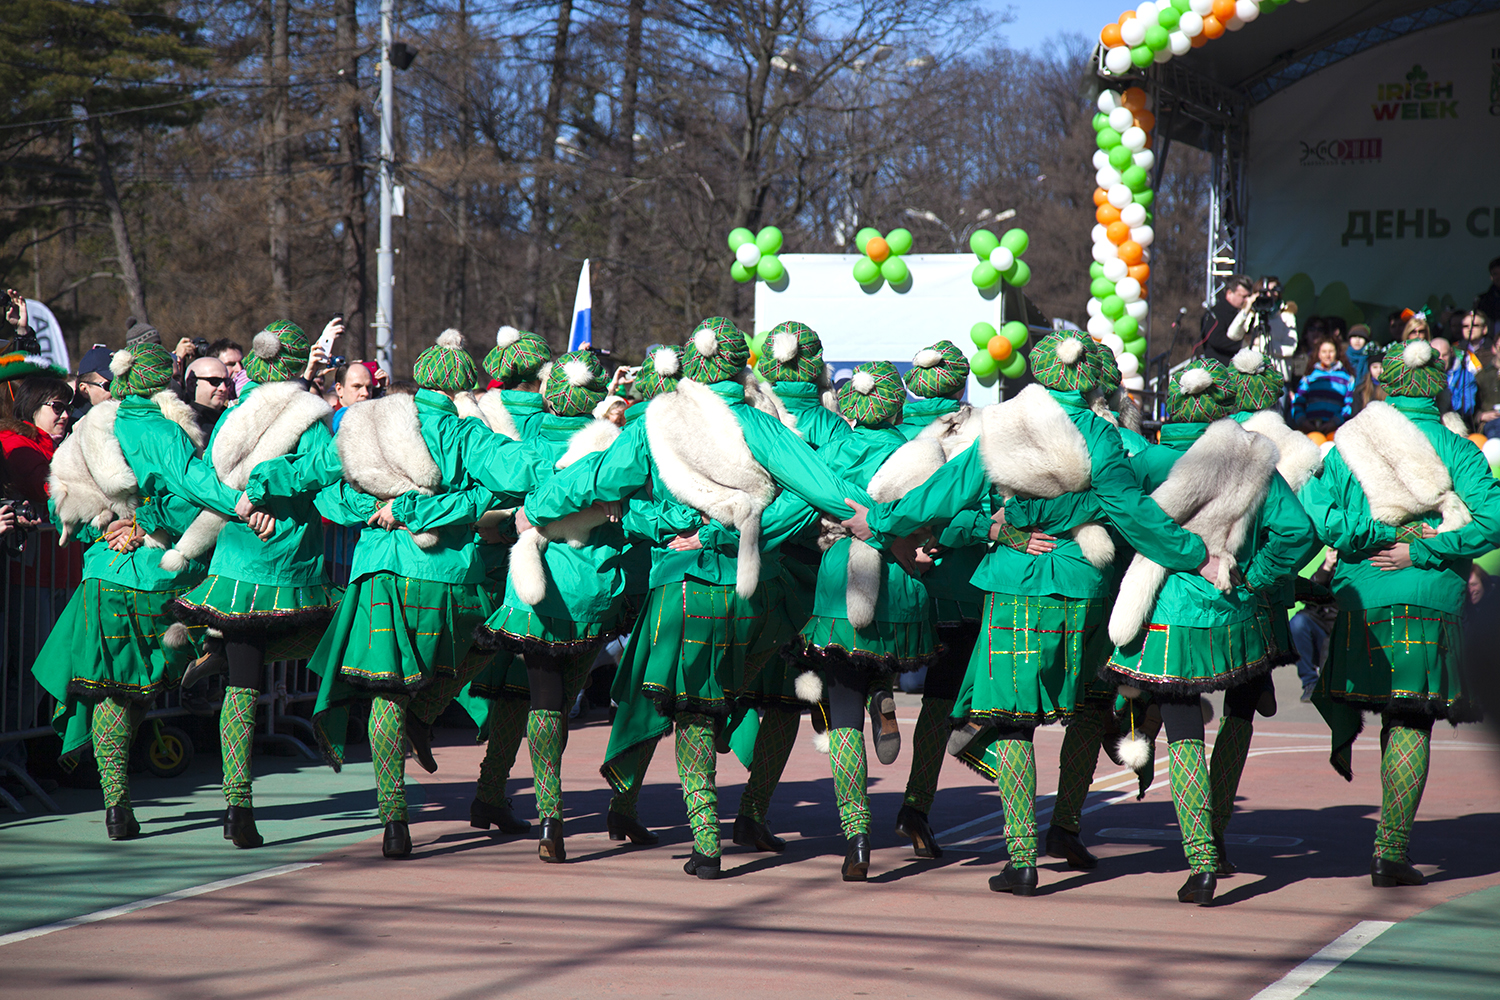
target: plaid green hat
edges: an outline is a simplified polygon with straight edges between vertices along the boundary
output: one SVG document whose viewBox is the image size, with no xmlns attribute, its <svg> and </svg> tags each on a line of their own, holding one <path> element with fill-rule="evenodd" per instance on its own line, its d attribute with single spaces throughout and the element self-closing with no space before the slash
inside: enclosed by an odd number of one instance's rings
<svg viewBox="0 0 1500 1000">
<path fill-rule="evenodd" d="M 130 395 L 150 397 L 167 388 L 173 376 L 173 362 L 171 352 L 159 344 L 145 342 L 115 352 L 111 360 L 110 369 L 113 376 L 111 383 L 111 395 L 116 399 L 123 399 Z"/>
<path fill-rule="evenodd" d="M 251 352 L 244 357 L 243 366 L 251 381 L 258 383 L 286 381 L 300 376 L 309 358 L 311 345 L 303 329 L 288 321 L 276 321 L 254 336 Z"/>
<path fill-rule="evenodd" d="M 543 378 L 542 393 L 547 408 L 551 413 L 562 416 L 591 415 L 595 407 L 606 397 L 607 385 L 603 368 L 597 356 L 590 351 L 580 350 L 565 353 L 556 358 Z"/>
<path fill-rule="evenodd" d="M 1047 388 L 1083 392 L 1094 387 L 1097 381 L 1097 374 L 1089 359 L 1087 344 L 1092 338 L 1079 331 L 1059 331 L 1047 335 L 1037 342 L 1030 352 L 1030 363 L 1035 380 Z"/>
<path fill-rule="evenodd" d="M 675 389 L 682 370 L 681 350 L 674 346 L 661 346 L 649 352 L 639 369 L 633 384 L 643 400 L 649 400 Z"/>
<path fill-rule="evenodd" d="M 970 366 L 962 351 L 950 341 L 943 340 L 917 353 L 913 360 L 913 366 L 908 373 L 906 383 L 911 392 L 917 396 L 933 398 L 950 396 L 964 389 L 970 370 Z"/>
<path fill-rule="evenodd" d="M 447 392 L 456 392 L 473 388 L 477 378 L 477 368 L 471 356 L 464 348 L 464 339 L 458 330 L 450 328 L 439 336 L 434 346 L 427 349 L 419 356 L 413 367 L 413 380 L 423 388 Z"/>
<path fill-rule="evenodd" d="M 519 330 L 511 326 L 502 326 L 496 336 L 496 346 L 490 350 L 484 360 L 483 367 L 490 377 L 503 383 L 512 384 L 536 381 L 542 367 L 551 360 L 550 348 L 542 338 L 533 333 Z"/>
<path fill-rule="evenodd" d="M 1244 412 L 1255 412 L 1270 408 L 1277 403 L 1284 391 L 1284 380 L 1282 374 L 1260 352 L 1250 348 L 1243 348 L 1234 356 L 1231 375 L 1235 376 L 1237 404 L 1237 409 Z"/>
<path fill-rule="evenodd" d="M 1170 381 L 1167 402 L 1168 418 L 1174 422 L 1211 422 L 1226 417 L 1234 410 L 1238 380 L 1227 366 L 1214 359 L 1198 359 L 1189 366 L 1173 374 Z"/>
<path fill-rule="evenodd" d="M 823 348 L 817 333 L 804 323 L 793 321 L 780 323 L 770 331 L 766 341 L 766 352 L 757 365 L 758 372 L 769 382 L 793 382 L 814 383 L 819 381 L 824 373 Z"/>
<path fill-rule="evenodd" d="M 30 355 L 17 351 L 0 355 L 0 383 L 33 375 L 43 375 L 66 379 L 69 373 L 42 355 Z"/>
<path fill-rule="evenodd" d="M 840 412 L 860 426 L 869 427 L 881 426 L 889 423 L 902 413 L 906 392 L 899 373 L 892 363 L 882 361 L 862 364 L 855 368 L 853 376 L 837 393 Z"/>
<path fill-rule="evenodd" d="M 1446 374 L 1440 359 L 1428 340 L 1414 340 L 1391 344 L 1384 355 L 1379 381 L 1388 396 L 1399 396 L 1433 398 L 1447 387 Z"/>
<path fill-rule="evenodd" d="M 1112 393 L 1120 387 L 1122 379 L 1117 360 L 1111 348 L 1107 345 L 1090 339 L 1088 347 L 1090 363 L 1094 369 L 1096 378 L 1096 386 L 1106 394 Z"/>
<path fill-rule="evenodd" d="M 687 342 L 683 356 L 683 377 L 705 384 L 727 381 L 738 375 L 748 362 L 750 350 L 743 334 L 730 320 L 722 317 L 711 317 L 701 322 Z"/>
</svg>

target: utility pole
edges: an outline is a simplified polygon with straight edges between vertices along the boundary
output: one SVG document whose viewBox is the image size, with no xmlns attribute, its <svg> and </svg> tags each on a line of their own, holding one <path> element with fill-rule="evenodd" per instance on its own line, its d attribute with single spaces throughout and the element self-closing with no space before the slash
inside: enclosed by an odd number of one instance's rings
<svg viewBox="0 0 1500 1000">
<path fill-rule="evenodd" d="M 394 100 L 393 69 L 391 60 L 393 0 L 381 0 L 381 59 L 380 64 L 381 84 L 380 147 L 379 173 L 380 193 L 379 242 L 377 254 L 377 304 L 374 324 L 376 332 L 376 357 L 379 365 L 388 372 L 392 371 L 392 331 L 394 271 L 393 267 L 392 226 L 393 193 L 392 164 L 394 156 Z"/>
</svg>

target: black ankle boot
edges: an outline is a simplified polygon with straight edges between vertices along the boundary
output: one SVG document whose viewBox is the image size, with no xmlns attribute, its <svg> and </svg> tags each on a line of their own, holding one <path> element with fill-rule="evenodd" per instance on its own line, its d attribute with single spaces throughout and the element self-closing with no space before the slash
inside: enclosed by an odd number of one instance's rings
<svg viewBox="0 0 1500 1000">
<path fill-rule="evenodd" d="M 412 843 L 409 832 L 409 823 L 402 821 L 393 820 L 386 823 L 382 847 L 383 856 L 390 859 L 396 859 L 408 857 L 412 851 Z"/>
<path fill-rule="evenodd" d="M 841 869 L 841 873 L 843 881 L 866 881 L 870 862 L 870 841 L 868 833 L 859 833 L 849 839 L 847 853 Z"/>
<path fill-rule="evenodd" d="M 256 827 L 252 807 L 242 807 L 230 805 L 226 811 L 226 826 L 228 837 L 238 849 L 251 849 L 260 847 L 265 842 Z"/>
<path fill-rule="evenodd" d="M 895 704 L 892 694 L 887 691 L 880 691 L 870 698 L 868 709 L 872 724 L 872 742 L 875 755 L 881 764 L 889 765 L 898 758 L 901 747 L 901 736 L 896 716 Z"/>
<path fill-rule="evenodd" d="M 564 843 L 563 819 L 555 817 L 541 819 L 538 854 L 542 861 L 548 863 L 561 863 L 567 860 Z"/>
<path fill-rule="evenodd" d="M 420 766 L 429 773 L 434 773 L 438 768 L 431 746 L 432 728 L 409 713 L 406 719 L 407 737 L 415 757 Z"/>
<path fill-rule="evenodd" d="M 1425 876 L 1407 862 L 1384 859 L 1377 856 L 1371 860 L 1371 884 L 1376 887 L 1419 886 L 1425 884 Z"/>
<path fill-rule="evenodd" d="M 125 840 L 132 839 L 138 836 L 140 832 L 140 826 L 135 818 L 131 807 L 122 805 L 110 806 L 106 811 L 106 830 L 108 838 L 112 840 Z"/>
<path fill-rule="evenodd" d="M 1007 892 L 1013 895 L 1030 897 L 1036 895 L 1038 884 L 1038 874 L 1035 866 L 1017 867 L 1008 861 L 1004 868 L 996 875 L 991 877 L 988 883 L 992 892 Z"/>
<path fill-rule="evenodd" d="M 1223 834 L 1217 834 L 1213 838 L 1217 861 L 1215 874 L 1220 877 L 1226 877 L 1235 875 L 1239 869 L 1228 859 Z"/>
<path fill-rule="evenodd" d="M 712 880 L 720 878 L 722 873 L 721 857 L 710 857 L 701 853 L 694 849 L 689 859 L 684 865 L 684 872 L 699 879 Z"/>
<path fill-rule="evenodd" d="M 935 838 L 926 813 L 904 804 L 896 817 L 895 833 L 912 841 L 914 853 L 918 858 L 941 858 L 943 853 Z"/>
<path fill-rule="evenodd" d="M 470 826 L 485 831 L 493 824 L 501 834 L 517 835 L 529 832 L 531 825 L 515 816 L 512 811 L 509 798 L 501 805 L 491 805 L 476 798 L 471 802 L 470 813 Z"/>
<path fill-rule="evenodd" d="M 182 675 L 180 686 L 185 689 L 193 687 L 213 677 L 226 674 L 228 670 L 227 659 L 224 655 L 222 641 L 209 640 L 205 644 L 203 654 L 190 662 Z"/>
<path fill-rule="evenodd" d="M 1047 856 L 1066 860 L 1071 868 L 1077 870 L 1094 870 L 1099 861 L 1082 845 L 1080 834 L 1052 824 L 1048 830 L 1045 843 L 1045 852 Z"/>
<path fill-rule="evenodd" d="M 1214 872 L 1193 873 L 1178 891 L 1178 901 L 1184 903 L 1192 903 L 1202 906 L 1210 905 L 1213 900 L 1217 880 Z"/>
<path fill-rule="evenodd" d="M 632 844 L 650 846 L 659 844 L 659 837 L 634 818 L 609 810 L 606 816 L 607 833 L 610 841 L 624 841 L 628 839 Z"/>
<path fill-rule="evenodd" d="M 785 840 L 774 835 L 764 823 L 744 815 L 738 815 L 733 826 L 733 842 L 738 845 L 748 847 L 755 851 L 781 853 L 786 848 Z"/>
<path fill-rule="evenodd" d="M 223 838 L 226 840 L 232 840 L 232 834 L 228 811 L 227 809 L 223 819 Z"/>
</svg>

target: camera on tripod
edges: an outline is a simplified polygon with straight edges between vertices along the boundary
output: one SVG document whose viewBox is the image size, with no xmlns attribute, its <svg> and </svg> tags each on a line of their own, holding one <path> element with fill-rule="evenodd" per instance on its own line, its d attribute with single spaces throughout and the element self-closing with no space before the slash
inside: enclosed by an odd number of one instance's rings
<svg viewBox="0 0 1500 1000">
<path fill-rule="evenodd" d="M 1267 278 L 1263 280 L 1262 287 L 1255 298 L 1252 307 L 1253 311 L 1263 320 L 1274 314 L 1279 313 L 1283 308 L 1282 290 L 1279 279 Z"/>
</svg>

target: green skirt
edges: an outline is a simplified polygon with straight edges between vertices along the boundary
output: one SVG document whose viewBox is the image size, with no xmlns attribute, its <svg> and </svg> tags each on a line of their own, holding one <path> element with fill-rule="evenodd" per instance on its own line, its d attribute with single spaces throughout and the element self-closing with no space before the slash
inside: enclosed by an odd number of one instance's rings
<svg viewBox="0 0 1500 1000">
<path fill-rule="evenodd" d="M 786 564 L 777 578 L 760 583 L 760 587 L 766 591 L 767 612 L 751 640 L 747 654 L 747 682 L 743 700 L 748 704 L 800 710 L 808 706 L 795 695 L 794 680 L 804 667 L 794 664 L 781 654 L 784 648 L 796 641 L 811 614 L 812 587 L 816 579 L 816 571 L 800 564 L 789 570 Z"/>
<path fill-rule="evenodd" d="M 1141 634 L 1127 646 L 1116 649 L 1102 673 L 1105 678 L 1149 691 L 1186 695 L 1222 690 L 1242 684 L 1273 668 L 1279 661 L 1268 615 L 1256 614 L 1242 621 L 1219 626 L 1199 627 L 1149 622 Z"/>
<path fill-rule="evenodd" d="M 223 575 L 210 575 L 200 584 L 171 603 L 171 614 L 185 623 L 216 629 L 230 635 L 252 631 L 288 632 L 306 628 L 320 628 L 332 618 L 339 599 L 339 590 L 321 583 L 304 586 L 283 586 L 242 582 Z"/>
<path fill-rule="evenodd" d="M 914 622 L 874 622 L 862 629 L 856 629 L 844 618 L 814 616 L 809 618 L 793 646 L 796 655 L 816 669 L 845 669 L 846 665 L 870 672 L 897 673 L 917 669 L 935 659 L 938 646 L 935 627 L 930 617 Z"/>
<path fill-rule="evenodd" d="M 188 588 L 160 591 L 141 591 L 93 578 L 83 580 L 56 621 L 31 670 L 42 688 L 57 700 L 51 723 L 63 741 L 64 765 L 76 764 L 77 752 L 89 742 L 92 706 L 107 696 L 148 706 L 166 688 L 175 685 L 193 654 L 191 642 L 202 638 L 202 629 L 190 629 L 185 636 L 175 632 L 169 647 L 167 633 L 174 623 L 166 606 Z"/>
<path fill-rule="evenodd" d="M 496 700 L 509 698 L 529 699 L 529 685 L 527 679 L 525 663 L 522 657 L 505 651 L 499 651 L 479 670 L 466 689 L 470 696 L 488 700 Z"/>
<path fill-rule="evenodd" d="M 474 630 L 474 643 L 481 649 L 518 653 L 537 652 L 561 658 L 572 658 L 596 649 L 605 642 L 614 631 L 619 617 L 617 609 L 603 622 L 577 622 L 540 615 L 530 608 L 522 609 L 503 604 Z"/>
<path fill-rule="evenodd" d="M 1037 597 L 987 593 L 979 635 L 953 711 L 955 719 L 970 716 L 1011 726 L 1037 726 L 1070 716 L 1087 683 L 1108 656 L 1107 603 L 1098 598 Z"/>
</svg>

